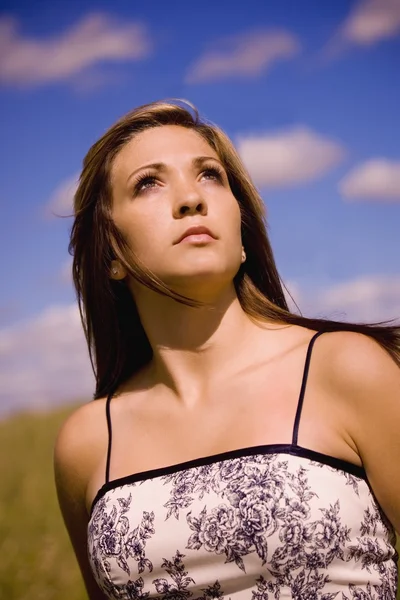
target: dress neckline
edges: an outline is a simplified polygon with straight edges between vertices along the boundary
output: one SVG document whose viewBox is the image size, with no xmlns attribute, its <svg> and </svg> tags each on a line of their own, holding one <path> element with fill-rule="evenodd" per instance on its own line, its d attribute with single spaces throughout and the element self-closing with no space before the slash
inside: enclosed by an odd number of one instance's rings
<svg viewBox="0 0 400 600">
<path fill-rule="evenodd" d="M 90 512 L 90 517 L 92 516 L 94 508 L 97 503 L 108 491 L 134 483 L 143 482 L 150 479 L 154 479 L 195 468 L 245 457 L 257 455 L 285 454 L 307 459 L 325 465 L 367 481 L 367 476 L 364 468 L 348 461 L 294 444 L 285 444 L 268 444 L 246 447 L 223 452 L 193 459 L 158 468 L 143 471 L 110 480 L 101 486 L 92 502 Z"/>
</svg>

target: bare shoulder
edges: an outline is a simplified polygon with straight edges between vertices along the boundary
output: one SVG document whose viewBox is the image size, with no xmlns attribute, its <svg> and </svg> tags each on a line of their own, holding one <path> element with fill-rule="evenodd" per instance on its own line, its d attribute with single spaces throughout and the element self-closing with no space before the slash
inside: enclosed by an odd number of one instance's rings
<svg viewBox="0 0 400 600">
<path fill-rule="evenodd" d="M 316 351 L 320 383 L 324 386 L 333 402 L 341 402 L 346 411 L 348 427 L 376 498 L 397 530 L 400 530 L 400 443 L 399 427 L 400 423 L 400 368 L 392 356 L 376 341 L 368 335 L 350 332 L 330 332 L 319 338 L 319 352 Z"/>
<path fill-rule="evenodd" d="M 400 407 L 400 368 L 388 351 L 369 335 L 348 331 L 325 332 L 318 340 L 318 350 L 313 358 L 317 365 L 317 374 L 321 388 L 325 389 L 335 402 L 341 402 L 348 412 L 350 418 L 355 415 L 357 423 L 367 420 L 374 422 L 375 417 L 382 418 L 382 410 L 394 417 Z"/>
<path fill-rule="evenodd" d="M 400 368 L 391 355 L 374 339 L 370 335 L 348 331 L 325 332 L 320 338 L 318 344 L 317 360 L 319 373 L 330 387 L 340 393 L 350 394 L 351 398 L 356 402 L 361 399 L 367 401 L 371 394 L 366 394 L 367 389 L 372 393 L 378 390 L 382 393 L 385 388 L 400 385 Z"/>
<path fill-rule="evenodd" d="M 60 429 L 56 441 L 54 451 L 54 470 L 57 495 L 62 516 L 72 544 L 86 587 L 90 600 L 103 600 L 104 596 L 100 591 L 94 580 L 88 561 L 87 552 L 87 528 L 89 516 L 87 512 L 85 501 L 86 489 L 91 475 L 104 454 L 107 443 L 107 429 L 105 413 L 105 400 L 99 399 L 82 406 L 68 417 Z"/>
<path fill-rule="evenodd" d="M 62 484 L 64 480 L 68 480 L 68 486 L 77 492 L 84 489 L 91 471 L 103 454 L 107 443 L 107 429 L 105 413 L 105 399 L 98 399 L 81 406 L 68 416 L 62 425 L 58 433 L 54 450 L 54 459 L 56 480 L 56 484 Z"/>
<path fill-rule="evenodd" d="M 56 488 L 61 511 L 68 529 L 79 521 L 83 524 L 87 519 L 87 512 L 85 502 L 86 489 L 91 476 L 104 454 L 107 443 L 107 429 L 105 413 L 105 400 L 95 400 L 78 408 L 66 419 L 59 430 L 54 449 L 54 471 Z"/>
</svg>

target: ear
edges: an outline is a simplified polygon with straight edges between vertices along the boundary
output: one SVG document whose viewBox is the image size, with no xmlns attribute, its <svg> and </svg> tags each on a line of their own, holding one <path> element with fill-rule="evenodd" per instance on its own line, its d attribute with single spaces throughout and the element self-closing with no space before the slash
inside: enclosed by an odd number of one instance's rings
<svg viewBox="0 0 400 600">
<path fill-rule="evenodd" d="M 118 260 L 113 260 L 111 263 L 110 269 L 110 273 L 111 279 L 116 280 L 120 280 L 124 279 L 127 275 L 126 269 L 122 266 Z"/>
</svg>

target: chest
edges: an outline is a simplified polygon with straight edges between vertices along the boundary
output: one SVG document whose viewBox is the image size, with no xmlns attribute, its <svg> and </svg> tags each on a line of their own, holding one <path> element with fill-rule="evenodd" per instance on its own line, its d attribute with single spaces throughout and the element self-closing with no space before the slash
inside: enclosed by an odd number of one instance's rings
<svg viewBox="0 0 400 600">
<path fill-rule="evenodd" d="M 271 443 L 291 443 L 299 390 L 297 378 L 288 378 L 284 382 L 280 376 L 274 379 L 255 371 L 252 377 L 237 377 L 233 380 L 227 380 L 214 386 L 202 397 L 186 403 L 172 402 L 162 397 L 148 398 L 145 405 L 130 418 L 115 418 L 114 423 L 119 432 L 118 438 L 113 440 L 113 452 L 123 456 L 123 449 L 131 446 L 133 440 L 140 443 L 142 450 L 140 459 L 143 470 L 184 461 L 241 447 Z"/>
</svg>

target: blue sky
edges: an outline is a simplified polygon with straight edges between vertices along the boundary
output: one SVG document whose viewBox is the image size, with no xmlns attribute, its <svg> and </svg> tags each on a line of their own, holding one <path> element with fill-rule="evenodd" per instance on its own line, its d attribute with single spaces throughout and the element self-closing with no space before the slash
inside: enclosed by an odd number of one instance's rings
<svg viewBox="0 0 400 600">
<path fill-rule="evenodd" d="M 363 321 L 400 317 L 400 0 L 327 1 L 295 0 L 231 2 L 129 2 L 21 2 L 14 0 L 0 4 L 0 126 L 2 131 L 0 196 L 2 209 L 0 266 L 4 275 L 0 307 L 0 412 L 27 406 L 44 406 L 91 391 L 92 382 L 74 304 L 74 295 L 68 274 L 68 233 L 72 220 L 51 217 L 51 210 L 67 214 L 82 159 L 90 145 L 121 115 L 140 104 L 168 97 L 186 98 L 196 105 L 202 114 L 222 127 L 235 142 L 266 203 L 270 233 L 279 271 L 305 314 L 323 314 Z"/>
</svg>

